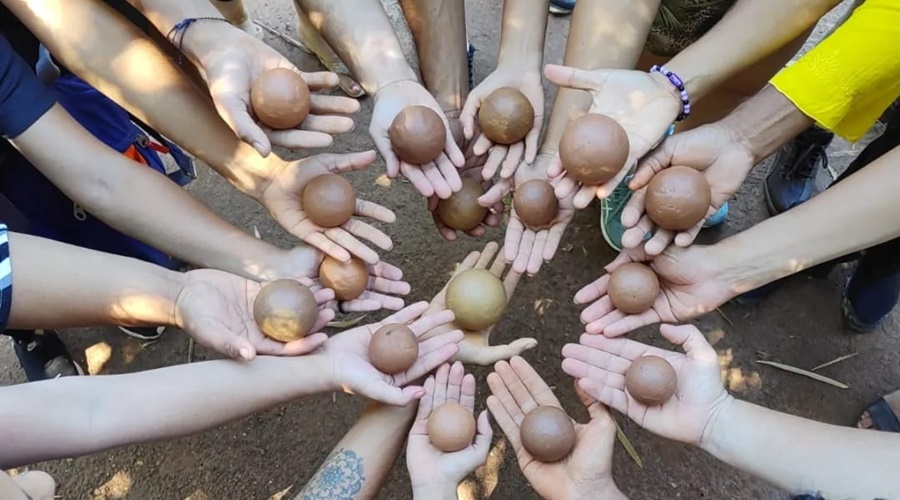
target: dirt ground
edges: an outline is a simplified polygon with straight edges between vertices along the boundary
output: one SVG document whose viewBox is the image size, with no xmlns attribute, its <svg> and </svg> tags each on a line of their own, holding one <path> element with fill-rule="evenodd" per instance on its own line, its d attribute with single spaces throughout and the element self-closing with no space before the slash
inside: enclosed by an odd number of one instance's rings
<svg viewBox="0 0 900 500">
<path fill-rule="evenodd" d="M 840 284 L 847 270 L 841 269 L 824 280 L 794 278 L 757 306 L 730 305 L 695 322 L 715 344 L 728 388 L 742 398 L 777 410 L 841 425 L 853 425 L 862 409 L 876 397 L 900 387 L 900 330 L 896 313 L 880 330 L 869 335 L 850 335 L 841 327 L 839 310 Z M 355 419 L 365 402 L 339 393 L 311 398 L 264 412 L 204 434 L 165 443 L 130 447 L 90 456 L 34 465 L 57 478 L 62 498 L 129 499 L 173 498 L 194 499 L 262 499 L 295 495 Z M 578 419 L 587 418 L 572 389 L 571 379 L 561 373 L 559 352 L 563 344 L 577 338 L 582 330 L 572 296 L 577 289 L 603 272 L 601 267 L 614 256 L 601 238 L 597 208 L 581 211 L 567 232 L 562 250 L 536 277 L 523 280 L 492 340 L 502 344 L 521 336 L 537 337 L 541 343 L 526 356 L 555 388 L 566 408 Z M 659 438 L 616 416 L 645 463 L 640 469 L 617 444 L 614 475 L 621 489 L 634 498 L 782 498 L 785 494 L 692 448 Z M 502 239 L 502 231 L 495 230 L 479 240 L 464 238 L 450 245 L 436 233 L 419 197 L 408 184 L 395 182 L 390 188 L 377 185 L 374 180 L 384 171 L 380 162 L 370 169 L 350 176 L 362 196 L 395 209 L 399 220 L 388 228 L 396 247 L 382 258 L 403 268 L 414 289 L 408 300 L 428 300 L 438 291 L 456 262 L 488 241 Z M 109 328 L 66 332 L 66 342 L 82 362 L 89 347 L 106 341 L 113 353 L 102 373 L 110 374 L 151 369 L 187 361 L 188 338 L 170 331 L 157 343 L 143 346 Z M 288 247 L 292 242 L 257 204 L 243 197 L 206 168 L 190 190 L 224 217 L 250 232 L 256 226 L 264 238 Z M 476 81 L 487 76 L 497 53 L 501 0 L 466 1 L 471 42 L 478 48 L 475 57 Z M 747 228 L 766 216 L 761 187 L 768 165 L 758 168 L 733 202 L 726 226 L 703 236 L 708 242 Z M 499 480 L 490 495 L 497 499 L 535 498 L 498 430 L 493 454 L 497 459 Z M 755 363 L 760 357 L 808 368 L 853 352 L 858 356 L 823 370 L 823 374 L 847 383 L 851 389 L 843 390 Z M 246 0 L 256 17 L 286 34 L 295 34 L 294 15 L 290 0 Z M 356 151 L 373 147 L 366 131 L 372 103 L 365 99 L 356 131 L 338 139 L 333 151 Z M 545 61 L 561 62 L 569 20 L 551 17 Z M 25 381 L 8 342 L 0 342 L 0 383 L 8 385 Z M 404 460 L 400 459 L 381 493 L 382 498 L 409 498 L 410 492 Z M 831 167 L 840 172 L 860 148 L 837 140 L 831 149 Z M 269 36 L 266 40 L 307 70 L 317 67 L 310 57 Z M 664 346 L 654 326 L 632 334 L 637 339 Z M 479 409 L 484 406 L 486 369 L 474 369 L 479 381 Z M 833 12 L 816 31 L 818 38 L 835 16 Z M 210 353 L 198 348 L 194 360 L 211 358 Z M 821 171 L 818 181 L 825 186 L 829 175 Z M 548 105 L 556 91 L 547 86 Z"/>
</svg>

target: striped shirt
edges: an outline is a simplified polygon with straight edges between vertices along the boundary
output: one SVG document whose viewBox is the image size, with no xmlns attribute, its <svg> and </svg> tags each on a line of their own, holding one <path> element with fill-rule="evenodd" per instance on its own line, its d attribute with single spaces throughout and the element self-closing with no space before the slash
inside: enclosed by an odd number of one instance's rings
<svg viewBox="0 0 900 500">
<path fill-rule="evenodd" d="M 10 259 L 8 229 L 5 224 L 0 224 L 0 331 L 5 330 L 9 317 L 11 309 L 12 293 L 12 272 Z"/>
</svg>

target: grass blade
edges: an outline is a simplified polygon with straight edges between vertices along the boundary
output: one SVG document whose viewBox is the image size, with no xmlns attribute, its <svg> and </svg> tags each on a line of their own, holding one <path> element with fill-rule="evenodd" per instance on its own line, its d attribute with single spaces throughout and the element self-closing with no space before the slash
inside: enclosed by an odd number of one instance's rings
<svg viewBox="0 0 900 500">
<path fill-rule="evenodd" d="M 814 372 L 824 368 L 854 357 L 859 353 L 855 352 L 850 354 L 839 357 L 833 360 L 819 365 L 810 370 Z"/>
<path fill-rule="evenodd" d="M 805 376 L 814 380 L 842 389 L 849 389 L 849 386 L 843 383 L 816 373 L 781 363 L 761 360 L 756 360 L 757 363 L 770 366 L 793 373 Z"/>
<path fill-rule="evenodd" d="M 623 431 L 619 425 L 615 418 L 613 418 L 614 423 L 616 427 L 618 441 L 620 442 L 626 451 L 638 466 L 639 468 L 643 468 L 642 460 L 633 445 Z"/>
</svg>

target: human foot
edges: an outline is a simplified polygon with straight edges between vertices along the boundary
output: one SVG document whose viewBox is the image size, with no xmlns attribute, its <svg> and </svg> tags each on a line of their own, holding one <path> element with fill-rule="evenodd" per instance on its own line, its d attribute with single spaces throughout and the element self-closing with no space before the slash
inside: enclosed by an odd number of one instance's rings
<svg viewBox="0 0 900 500">
<path fill-rule="evenodd" d="M 900 389 L 879 399 L 871 405 L 861 415 L 857 425 L 858 428 L 895 432 L 900 432 L 900 420 L 898 420 L 898 414 L 900 414 Z"/>
</svg>

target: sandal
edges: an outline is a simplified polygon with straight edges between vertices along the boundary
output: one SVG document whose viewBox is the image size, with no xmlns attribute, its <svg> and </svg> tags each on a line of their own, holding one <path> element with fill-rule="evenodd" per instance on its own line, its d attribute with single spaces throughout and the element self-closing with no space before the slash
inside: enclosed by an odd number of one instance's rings
<svg viewBox="0 0 900 500">
<path fill-rule="evenodd" d="M 867 413 L 872 425 L 871 429 L 889 432 L 900 432 L 900 420 L 889 403 L 882 397 L 877 400 L 868 407 L 865 413 Z"/>
</svg>

